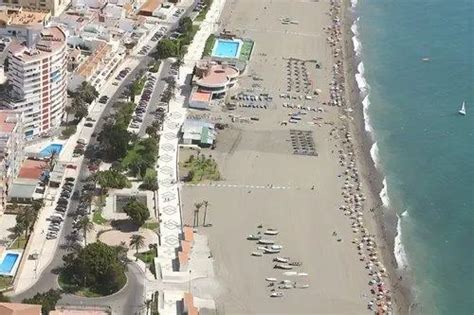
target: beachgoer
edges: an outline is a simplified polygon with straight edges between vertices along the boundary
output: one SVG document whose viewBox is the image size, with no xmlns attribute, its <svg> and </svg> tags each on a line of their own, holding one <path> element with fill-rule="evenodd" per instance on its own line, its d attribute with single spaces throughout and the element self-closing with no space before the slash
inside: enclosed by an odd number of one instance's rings
<svg viewBox="0 0 474 315">
<path fill-rule="evenodd" d="M 337 236 L 337 232 L 335 230 L 332 234 L 333 236 Z"/>
</svg>

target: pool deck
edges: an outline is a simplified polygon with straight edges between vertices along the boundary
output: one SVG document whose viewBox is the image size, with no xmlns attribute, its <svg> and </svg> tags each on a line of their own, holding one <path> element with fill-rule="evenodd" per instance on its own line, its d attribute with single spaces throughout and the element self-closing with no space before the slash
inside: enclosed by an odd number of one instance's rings
<svg viewBox="0 0 474 315">
<path fill-rule="evenodd" d="M 62 140 L 57 138 L 52 138 L 54 139 L 45 139 L 41 141 L 25 147 L 25 154 L 26 156 L 30 156 L 41 157 L 39 156 L 41 152 L 41 151 L 47 147 L 52 144 L 58 144 L 63 146 L 59 155 L 59 158 L 61 158 L 65 150 L 65 145 L 66 147 L 67 142 L 66 140 Z"/>
</svg>

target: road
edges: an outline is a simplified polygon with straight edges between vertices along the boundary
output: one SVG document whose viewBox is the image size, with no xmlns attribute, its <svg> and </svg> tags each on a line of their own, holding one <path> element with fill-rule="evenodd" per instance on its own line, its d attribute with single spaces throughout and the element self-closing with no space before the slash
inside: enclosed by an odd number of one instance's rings
<svg viewBox="0 0 474 315">
<path fill-rule="evenodd" d="M 60 304 L 83 305 L 102 305 L 111 307 L 114 314 L 120 314 L 129 315 L 136 314 L 144 308 L 145 294 L 145 278 L 140 269 L 132 262 L 128 264 L 127 277 L 127 284 L 122 290 L 115 294 L 110 296 L 99 298 L 84 298 L 66 293 L 58 303 Z M 59 245 L 52 260 L 42 273 L 38 275 L 39 279 L 34 285 L 25 291 L 17 295 L 11 297 L 12 301 L 16 302 L 20 302 L 25 298 L 33 297 L 37 292 L 44 292 L 54 288 L 59 288 L 57 281 L 57 271 L 63 264 L 62 257 L 67 253 L 67 249 Z M 111 96 L 109 91 L 103 91 L 102 95 L 108 95 L 110 98 L 96 123 L 94 125 L 93 134 L 98 135 L 102 129 L 105 122 L 104 118 L 114 113 L 113 104 L 121 100 L 123 92 L 138 74 L 141 71 L 145 70 L 150 62 L 153 58 L 146 56 L 135 56 L 131 58 L 139 58 L 139 63 L 132 71 L 120 84 Z M 159 102 L 160 95 L 165 87 L 165 83 L 162 79 L 169 76 L 170 65 L 170 61 L 163 61 L 160 77 L 157 81 L 154 91 L 150 100 L 150 104 L 138 135 L 143 136 L 147 126 L 151 125 L 154 119 L 152 114 L 156 109 Z M 66 235 L 70 234 L 73 229 L 72 224 L 73 218 L 70 213 L 76 210 L 80 201 L 74 200 L 70 200 L 68 211 L 69 215 L 65 219 L 61 233 L 59 236 L 59 244 L 64 244 L 66 239 Z M 76 190 L 81 190 L 83 185 L 83 180 L 89 176 L 89 172 L 87 166 L 89 160 L 86 156 L 80 166 L 80 171 L 77 180 Z M 92 146 L 97 144 L 97 137 L 92 137 L 88 143 Z M 188 8 L 183 16 L 187 16 L 192 10 L 192 8 Z M 170 26 L 172 30 L 177 25 L 178 20 Z"/>
</svg>

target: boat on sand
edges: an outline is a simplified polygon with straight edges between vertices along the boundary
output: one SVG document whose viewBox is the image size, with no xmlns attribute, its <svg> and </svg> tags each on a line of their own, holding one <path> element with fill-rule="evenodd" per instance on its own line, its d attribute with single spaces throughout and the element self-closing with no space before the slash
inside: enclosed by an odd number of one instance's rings
<svg viewBox="0 0 474 315">
<path fill-rule="evenodd" d="M 266 235 L 276 235 L 280 232 L 278 230 L 269 228 L 270 229 L 268 229 L 263 233 Z"/>
<path fill-rule="evenodd" d="M 268 277 L 264 279 L 267 281 L 270 282 L 277 282 L 277 278 L 272 277 Z"/>
<path fill-rule="evenodd" d="M 289 258 L 285 257 L 276 257 L 272 260 L 275 262 L 283 263 L 287 263 L 289 262 Z"/>
<path fill-rule="evenodd" d="M 268 245 L 272 245 L 276 242 L 274 240 L 264 239 L 259 239 L 258 242 L 259 244 Z"/>
<path fill-rule="evenodd" d="M 284 296 L 283 292 L 278 292 L 279 291 L 275 292 L 272 292 L 270 296 L 271 297 L 282 297 Z"/>
<path fill-rule="evenodd" d="M 293 269 L 293 267 L 287 264 L 286 264 L 279 263 L 275 264 L 274 268 L 280 269 L 289 270 Z"/>
<path fill-rule="evenodd" d="M 261 252 L 255 251 L 251 253 L 251 256 L 254 256 L 259 257 L 263 256 L 263 253 Z"/>
</svg>

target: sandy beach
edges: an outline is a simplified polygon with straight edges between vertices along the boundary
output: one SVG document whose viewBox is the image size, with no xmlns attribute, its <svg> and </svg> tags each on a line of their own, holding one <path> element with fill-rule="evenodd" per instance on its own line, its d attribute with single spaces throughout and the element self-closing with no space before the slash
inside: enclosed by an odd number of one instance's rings
<svg viewBox="0 0 474 315">
<path fill-rule="evenodd" d="M 228 123 L 230 127 L 219 132 L 216 150 L 202 150 L 203 154 L 212 156 L 217 162 L 223 179 L 219 182 L 185 185 L 181 191 L 184 221 L 191 226 L 193 222 L 194 203 L 205 200 L 209 202 L 208 220 L 213 226 L 197 228 L 198 232 L 208 235 L 216 272 L 217 290 L 207 293 L 215 298 L 219 314 L 324 314 L 370 314 L 377 310 L 389 312 L 391 306 L 400 313 L 405 313 L 404 295 L 392 292 L 399 276 L 394 272 L 392 246 L 383 236 L 385 219 L 378 211 L 380 181 L 369 155 L 370 140 L 364 132 L 359 94 L 354 82 L 354 63 L 351 43 L 350 24 L 341 22 L 340 15 L 350 18 L 350 13 L 328 1 L 252 0 L 228 0 L 221 18 L 220 28 L 228 30 L 243 38 L 251 38 L 256 44 L 246 71 L 239 80 L 239 87 L 230 93 L 269 93 L 273 98 L 267 109 L 238 107 L 232 111 L 215 109 L 209 113 L 191 111 L 191 115 L 204 116 L 211 120 Z M 245 240 L 249 234 L 263 233 L 268 228 L 278 229 L 278 236 L 265 237 L 282 246 L 281 253 L 275 255 L 251 256 L 259 248 L 255 241 Z M 283 298 L 270 298 L 273 287 L 265 280 L 268 276 L 296 283 L 296 288 L 285 290 Z M 276 256 L 288 257 L 303 264 L 291 270 L 308 275 L 294 276 L 274 268 Z M 318 156 L 294 154 L 294 143 L 301 141 L 299 134 L 305 134 L 305 141 L 313 142 Z M 229 116 L 259 119 L 249 123 L 230 123 Z M 289 115 L 304 111 L 297 123 L 288 123 Z M 309 84 L 298 84 L 303 72 L 308 74 Z M 181 160 L 192 154 L 191 150 L 181 150 Z M 285 17 L 295 23 L 281 23 Z M 296 96 L 288 99 L 280 94 Z M 289 108 L 297 105 L 306 109 Z"/>
</svg>

